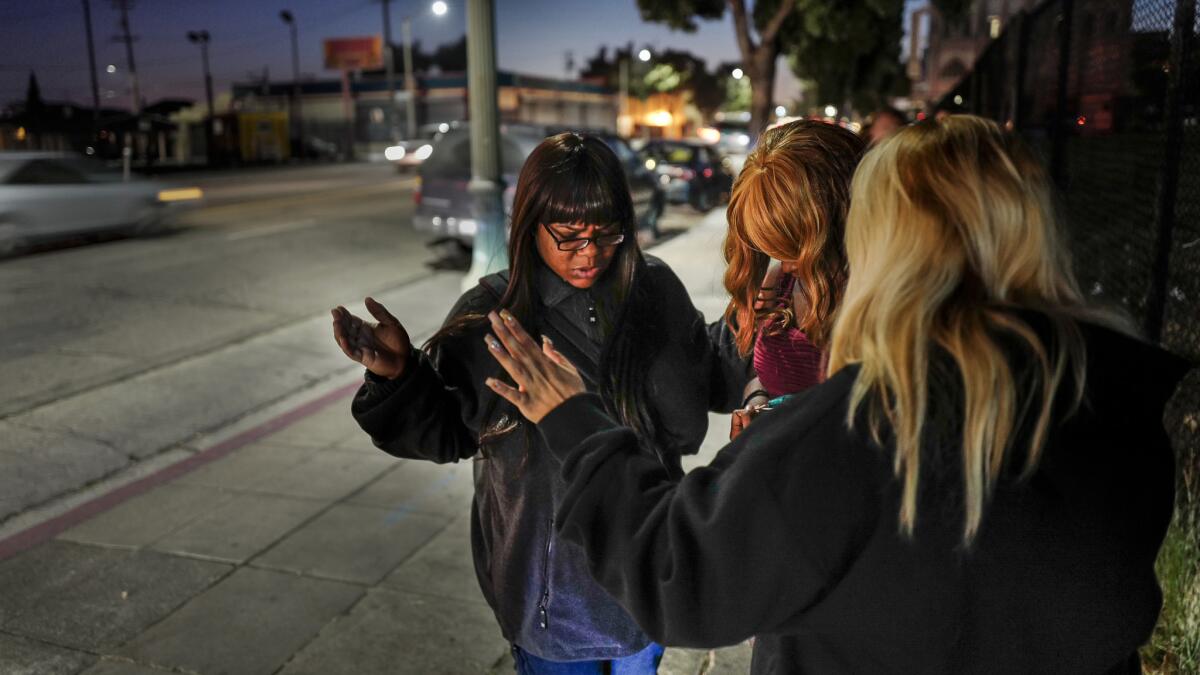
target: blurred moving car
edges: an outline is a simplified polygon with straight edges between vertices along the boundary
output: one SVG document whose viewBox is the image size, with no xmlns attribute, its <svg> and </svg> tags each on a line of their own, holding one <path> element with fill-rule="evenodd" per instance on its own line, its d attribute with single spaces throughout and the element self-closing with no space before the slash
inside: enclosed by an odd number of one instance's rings
<svg viewBox="0 0 1200 675">
<path fill-rule="evenodd" d="M 696 141 L 655 140 L 646 144 L 642 151 L 646 168 L 655 171 L 670 203 L 687 203 L 700 212 L 706 212 L 726 200 L 732 187 L 733 178 L 728 160 L 720 154 L 715 146 Z"/>
<path fill-rule="evenodd" d="M 438 134 L 447 132 L 453 127 L 458 127 L 458 123 L 441 122 L 422 125 L 414 138 L 401 141 L 397 144 L 386 148 L 384 153 L 385 159 L 392 162 L 398 171 L 402 172 L 419 167 L 432 153 L 434 141 Z"/>
<path fill-rule="evenodd" d="M 185 205 L 196 205 L 202 197 L 202 190 L 194 187 L 175 187 L 138 178 L 124 181 L 120 171 L 110 170 L 100 162 L 83 156 L 44 152 L 0 152 L 0 255 L 10 254 L 29 244 L 80 234 L 122 229 L 137 234 L 149 233 L 162 228 L 169 213 Z"/>
<path fill-rule="evenodd" d="M 473 216 L 468 186 L 471 176 L 469 126 L 453 125 L 446 132 L 438 134 L 433 141 L 431 154 L 418 168 L 419 183 L 413 195 L 416 205 L 413 220 L 415 229 L 437 235 L 437 241 L 455 240 L 465 245 L 472 244 L 478 225 Z M 639 230 L 650 236 L 658 236 L 658 222 L 665 205 L 665 199 L 652 174 L 645 169 L 642 162 L 624 140 L 610 134 L 596 134 L 614 150 L 624 167 L 629 183 Z M 510 124 L 500 126 L 501 173 L 505 186 L 503 201 L 506 216 L 510 215 L 518 175 L 525 160 L 545 137 L 557 130 L 533 125 Z"/>
</svg>

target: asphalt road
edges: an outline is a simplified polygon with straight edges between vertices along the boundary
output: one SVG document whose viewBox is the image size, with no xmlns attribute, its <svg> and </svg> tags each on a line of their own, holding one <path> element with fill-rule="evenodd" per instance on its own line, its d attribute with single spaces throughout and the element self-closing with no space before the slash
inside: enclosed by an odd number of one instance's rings
<svg viewBox="0 0 1200 675">
<path fill-rule="evenodd" d="M 410 224 L 413 179 L 399 176 L 388 166 L 359 164 L 178 177 L 173 180 L 205 188 L 206 206 L 183 215 L 165 235 L 141 239 L 124 239 L 42 251 L 0 263 L 0 382 L 0 419 L 103 385 L 225 346 L 309 317 L 363 293 L 382 292 L 430 273 L 425 264 L 433 256 Z"/>
</svg>

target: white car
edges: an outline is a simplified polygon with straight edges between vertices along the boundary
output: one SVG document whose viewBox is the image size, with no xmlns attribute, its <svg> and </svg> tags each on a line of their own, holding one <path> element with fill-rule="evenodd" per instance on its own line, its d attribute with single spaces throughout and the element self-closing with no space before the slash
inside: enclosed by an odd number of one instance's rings
<svg viewBox="0 0 1200 675">
<path fill-rule="evenodd" d="M 0 255 L 10 254 L 29 244 L 80 234 L 119 229 L 146 234 L 160 227 L 169 213 L 184 205 L 196 205 L 202 197 L 200 188 L 176 187 L 141 179 L 123 180 L 120 172 L 111 171 L 99 162 L 77 155 L 42 152 L 0 152 Z"/>
</svg>

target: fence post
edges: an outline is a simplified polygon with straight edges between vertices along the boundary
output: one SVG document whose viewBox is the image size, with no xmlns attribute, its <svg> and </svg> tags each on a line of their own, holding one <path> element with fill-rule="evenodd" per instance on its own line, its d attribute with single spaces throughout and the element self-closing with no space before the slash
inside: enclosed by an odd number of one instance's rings
<svg viewBox="0 0 1200 675">
<path fill-rule="evenodd" d="M 1066 117 L 1069 82 L 1069 69 L 1071 61 L 1073 17 L 1074 0 L 1062 0 L 1059 30 L 1059 45 L 1060 49 L 1057 78 L 1057 91 L 1052 130 L 1050 163 L 1051 167 L 1051 174 L 1060 190 L 1066 190 L 1066 142 L 1070 127 Z"/>
<path fill-rule="evenodd" d="M 1020 130 L 1024 121 L 1023 112 L 1023 87 L 1027 65 L 1028 35 L 1028 12 L 1022 9 L 1015 18 L 1011 30 L 1016 43 L 1016 60 L 1013 75 L 1010 86 L 1012 87 L 1011 109 L 1008 116 L 1014 130 Z"/>
<path fill-rule="evenodd" d="M 1195 19 L 1195 0 L 1176 0 L 1168 80 L 1165 107 L 1165 150 L 1160 176 L 1156 213 L 1156 232 L 1151 286 L 1147 302 L 1144 326 L 1147 338 L 1158 343 L 1162 338 L 1171 252 L 1175 222 L 1175 208 L 1183 144 L 1182 85 Z"/>
</svg>

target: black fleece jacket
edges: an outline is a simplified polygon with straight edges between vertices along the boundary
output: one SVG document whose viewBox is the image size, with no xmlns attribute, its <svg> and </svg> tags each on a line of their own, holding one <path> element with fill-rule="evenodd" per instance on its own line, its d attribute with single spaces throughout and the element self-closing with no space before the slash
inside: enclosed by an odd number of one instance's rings
<svg viewBox="0 0 1200 675">
<path fill-rule="evenodd" d="M 706 466 L 673 483 L 655 462 L 637 453 L 633 433 L 610 420 L 593 395 L 575 396 L 546 416 L 538 427 L 561 463 L 566 487 L 555 519 L 562 539 L 583 545 L 593 574 L 655 640 L 670 646 L 711 647 L 734 644 L 755 635 L 753 673 L 1078 673 L 1137 672 L 1137 649 L 1149 636 L 1162 603 L 1153 565 L 1172 512 L 1174 458 L 1161 421 L 1165 402 L 1184 373 L 1186 364 L 1162 351 L 1106 329 L 1084 325 L 1088 365 L 1085 403 L 1071 418 L 1059 415 L 1035 474 L 1019 481 L 1015 469 L 997 485 L 974 543 L 964 547 L 960 451 L 954 430 L 932 428 L 923 463 L 916 529 L 911 538 L 898 533 L 900 485 L 893 472 L 893 452 L 870 441 L 862 422 L 847 428 L 848 399 L 859 368 L 847 366 L 824 383 L 762 416 Z"/>
<path fill-rule="evenodd" d="M 475 482 L 471 534 L 476 573 L 484 595 L 494 611 L 504 637 L 539 657 L 556 661 L 609 659 L 627 656 L 645 648 L 649 640 L 627 613 L 588 575 L 581 548 L 557 539 L 552 525 L 554 503 L 564 483 L 535 429 L 484 384 L 485 377 L 499 375 L 499 366 L 484 345 L 485 325 L 464 335 L 447 339 L 433 357 L 417 353 L 401 379 L 387 382 L 369 376 L 352 403 L 354 417 L 378 447 L 395 456 L 443 463 L 474 459 Z M 645 450 L 648 459 L 679 472 L 680 455 L 695 453 L 706 434 L 708 410 L 728 412 L 740 403 L 743 388 L 750 375 L 750 365 L 737 355 L 731 335 L 721 322 L 707 326 L 674 273 L 662 262 L 649 256 L 639 279 L 656 303 L 655 331 L 642 330 L 648 341 L 658 342 L 656 356 L 643 376 L 660 431 L 657 454 Z M 565 304 L 557 290 L 540 286 L 539 309 L 528 328 L 535 334 L 547 332 L 564 351 L 568 342 L 546 320 L 553 305 Z M 467 292 L 450 313 L 450 319 L 465 313 L 484 313 L 496 307 L 497 296 L 482 285 Z M 488 423 L 517 428 L 489 444 L 483 456 L 478 455 L 480 430 Z M 561 313 L 582 333 L 587 333 L 587 311 Z"/>
</svg>

